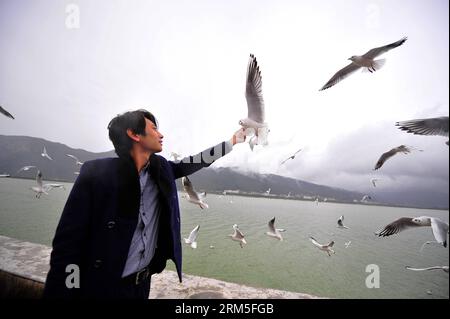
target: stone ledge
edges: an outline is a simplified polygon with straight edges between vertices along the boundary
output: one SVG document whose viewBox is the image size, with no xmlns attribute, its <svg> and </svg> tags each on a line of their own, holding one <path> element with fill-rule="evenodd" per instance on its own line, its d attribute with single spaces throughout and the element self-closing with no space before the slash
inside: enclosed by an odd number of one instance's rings
<svg viewBox="0 0 450 319">
<path fill-rule="evenodd" d="M 51 248 L 47 246 L 23 241 L 3 236 L 0 236 L 0 297 L 12 296 L 16 298 L 36 298 L 41 294 L 49 267 Z M 178 277 L 175 271 L 166 270 L 161 273 L 153 275 L 149 299 L 314 299 L 319 298 L 308 294 L 265 288 L 257 288 L 199 276 L 183 274 L 183 283 L 179 282 Z"/>
</svg>

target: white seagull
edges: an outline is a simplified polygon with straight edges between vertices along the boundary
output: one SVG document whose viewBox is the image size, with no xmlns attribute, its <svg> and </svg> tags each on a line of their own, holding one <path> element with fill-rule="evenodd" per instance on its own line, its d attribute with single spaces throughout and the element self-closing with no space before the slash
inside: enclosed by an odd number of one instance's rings
<svg viewBox="0 0 450 319">
<path fill-rule="evenodd" d="M 449 266 L 435 266 L 424 268 L 414 268 L 409 266 L 405 266 L 406 269 L 414 271 L 421 271 L 438 270 L 442 270 L 447 273 L 449 273 Z"/>
<path fill-rule="evenodd" d="M 380 179 L 376 178 L 371 178 L 371 180 L 370 180 L 374 187 L 376 187 L 376 182 Z"/>
<path fill-rule="evenodd" d="M 312 237 L 310 237 L 311 242 L 317 247 L 321 250 L 327 252 L 328 256 L 331 256 L 331 253 L 335 254 L 335 251 L 330 248 L 334 245 L 334 241 L 332 241 L 326 245 L 323 245 L 319 243 Z"/>
<path fill-rule="evenodd" d="M 44 145 L 43 153 L 42 151 L 41 156 L 44 157 L 45 157 L 49 159 L 49 160 L 53 160 L 48 154 L 46 149 Z"/>
<path fill-rule="evenodd" d="M 32 168 L 36 168 L 36 166 L 25 166 L 21 168 L 17 171 L 17 174 L 21 172 L 22 171 L 27 171 L 31 169 Z"/>
<path fill-rule="evenodd" d="M 40 198 L 41 195 L 44 194 L 48 195 L 48 193 L 51 189 L 56 188 L 61 188 L 65 189 L 65 187 L 61 184 L 43 184 L 42 175 L 41 171 L 38 170 L 36 177 L 36 180 L 37 186 L 31 188 L 35 193 L 36 191 L 36 198 Z"/>
<path fill-rule="evenodd" d="M 396 234 L 408 228 L 415 227 L 431 226 L 433 234 L 437 242 L 447 248 L 447 235 L 449 231 L 449 225 L 438 218 L 425 216 L 418 217 L 403 217 L 398 219 L 384 227 L 383 229 L 374 233 L 380 237 L 384 237 Z"/>
<path fill-rule="evenodd" d="M 352 242 L 350 241 L 343 243 L 345 244 L 345 248 L 348 248 Z"/>
<path fill-rule="evenodd" d="M 261 73 L 254 54 L 250 54 L 247 71 L 246 88 L 245 94 L 247 102 L 248 114 L 247 118 L 239 120 L 239 124 L 243 127 L 247 135 L 247 130 L 251 131 L 254 135 L 249 141 L 249 145 L 252 151 L 255 145 L 267 145 L 267 136 L 269 132 L 268 124 L 265 121 L 265 109 L 262 91 L 262 86 Z"/>
<path fill-rule="evenodd" d="M 271 237 L 275 238 L 281 241 L 283 240 L 282 236 L 281 236 L 280 232 L 285 232 L 285 229 L 281 229 L 275 228 L 275 217 L 273 217 L 268 223 L 269 230 L 266 234 Z"/>
<path fill-rule="evenodd" d="M 190 233 L 189 237 L 188 238 L 184 238 L 184 241 L 185 243 L 190 245 L 193 249 L 197 248 L 197 242 L 196 242 L 200 226 L 198 224 Z"/>
<path fill-rule="evenodd" d="M 10 177 L 10 174 L 5 174 L 7 173 L 3 174 L 0 174 L 0 178 L 3 178 Z"/>
<path fill-rule="evenodd" d="M 369 195 L 364 195 L 361 200 L 361 202 L 369 202 L 367 201 L 372 200 L 372 197 Z"/>
<path fill-rule="evenodd" d="M 449 136 L 449 116 L 444 116 L 442 117 L 431 118 L 423 119 L 417 119 L 405 121 L 396 122 L 395 126 L 399 126 L 399 129 L 411 133 L 421 135 L 437 135 L 447 137 Z M 449 141 L 446 141 L 446 144 L 449 145 Z"/>
<path fill-rule="evenodd" d="M 327 89 L 331 87 L 347 77 L 354 72 L 361 68 L 365 68 L 367 70 L 372 73 L 381 68 L 385 64 L 385 59 L 374 60 L 375 58 L 384 53 L 403 44 L 407 40 L 406 36 L 400 40 L 396 42 L 380 47 L 374 48 L 370 50 L 361 56 L 351 56 L 348 60 L 352 61 L 351 63 L 337 72 L 333 76 L 319 91 Z"/>
<path fill-rule="evenodd" d="M 181 155 L 175 152 L 171 152 L 170 154 L 170 158 L 171 157 L 175 160 L 173 161 L 178 161 L 179 158 L 181 158 Z"/>
<path fill-rule="evenodd" d="M 348 229 L 348 227 L 343 224 L 344 216 L 342 216 L 344 215 L 340 216 L 337 222 L 338 225 L 336 226 L 337 228 Z"/>
<path fill-rule="evenodd" d="M 65 155 L 75 160 L 76 164 L 77 165 L 81 166 L 81 165 L 85 164 L 79 160 L 76 156 L 69 154 L 67 154 Z"/>
<path fill-rule="evenodd" d="M 239 241 L 240 247 L 243 248 L 243 245 L 247 243 L 244 237 L 245 237 L 243 233 L 239 229 L 237 224 L 235 224 L 233 225 L 234 233 L 227 236 L 232 238 L 231 239 L 235 241 Z"/>
<path fill-rule="evenodd" d="M 287 161 L 290 159 L 294 159 L 295 157 L 302 149 L 297 150 L 293 155 L 292 155 L 286 159 L 282 161 L 280 165 L 282 165 Z"/>
<path fill-rule="evenodd" d="M 186 199 L 190 202 L 194 204 L 198 204 L 199 205 L 201 209 L 208 208 L 210 207 L 207 204 L 202 201 L 206 197 L 206 193 L 197 193 L 188 177 L 187 178 L 186 176 L 182 178 L 182 182 L 184 189 L 186 193 Z"/>
<path fill-rule="evenodd" d="M 6 116 L 7 117 L 12 118 L 10 119 L 15 119 L 14 116 L 1 106 L 0 107 L 0 113 Z"/>
<path fill-rule="evenodd" d="M 385 162 L 390 158 L 399 153 L 407 154 L 411 152 L 411 148 L 404 145 L 400 145 L 400 146 L 393 148 L 390 150 L 382 154 L 380 158 L 378 160 L 374 168 L 374 170 L 376 170 L 382 167 Z"/>
</svg>

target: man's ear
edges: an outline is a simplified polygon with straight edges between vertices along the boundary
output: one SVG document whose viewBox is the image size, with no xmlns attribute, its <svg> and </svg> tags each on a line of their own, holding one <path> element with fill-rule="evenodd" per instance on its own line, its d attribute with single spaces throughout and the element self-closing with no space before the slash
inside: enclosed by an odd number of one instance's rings
<svg viewBox="0 0 450 319">
<path fill-rule="evenodd" d="M 133 141 L 138 142 L 140 141 L 140 138 L 137 133 L 136 135 L 131 129 L 127 129 L 126 132 L 129 138 L 131 138 Z"/>
</svg>

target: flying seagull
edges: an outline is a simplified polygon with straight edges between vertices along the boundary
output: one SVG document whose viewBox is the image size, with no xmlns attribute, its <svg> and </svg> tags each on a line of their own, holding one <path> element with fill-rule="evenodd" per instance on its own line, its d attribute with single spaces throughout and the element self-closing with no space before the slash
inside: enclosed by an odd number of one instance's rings
<svg viewBox="0 0 450 319">
<path fill-rule="evenodd" d="M 266 234 L 271 237 L 275 238 L 281 241 L 283 240 L 282 236 L 281 236 L 280 232 L 285 232 L 285 229 L 279 229 L 275 228 L 275 217 L 273 217 L 269 222 L 268 224 L 269 230 Z"/>
<path fill-rule="evenodd" d="M 449 225 L 438 218 L 425 216 L 421 216 L 419 217 L 403 217 L 398 219 L 384 227 L 383 229 L 374 233 L 380 237 L 392 236 L 390 235 L 396 234 L 408 228 L 415 227 L 431 226 L 433 234 L 437 242 L 447 248 L 447 236 L 449 229 Z"/>
<path fill-rule="evenodd" d="M 186 199 L 190 202 L 194 204 L 198 204 L 202 209 L 210 207 L 207 204 L 203 202 L 203 200 L 206 195 L 206 193 L 197 193 L 188 177 L 187 178 L 186 176 L 182 178 L 182 182 L 184 189 L 186 193 Z"/>
<path fill-rule="evenodd" d="M 377 178 L 371 178 L 371 183 L 372 183 L 375 188 L 376 186 L 376 181 L 380 180 Z"/>
<path fill-rule="evenodd" d="M 69 154 L 67 154 L 65 155 L 75 160 L 76 164 L 77 165 L 81 166 L 81 165 L 85 164 L 79 160 L 76 156 Z"/>
<path fill-rule="evenodd" d="M 21 168 L 16 172 L 19 173 L 22 171 L 27 171 L 31 169 L 32 168 L 36 168 L 36 166 L 25 166 Z"/>
<path fill-rule="evenodd" d="M 0 107 L 0 113 L 1 113 L 7 117 L 12 118 L 10 119 L 15 119 L 13 115 L 6 110 L 1 106 Z"/>
<path fill-rule="evenodd" d="M 345 244 L 345 248 L 348 248 L 352 242 L 350 241 L 343 243 Z"/>
<path fill-rule="evenodd" d="M 198 224 L 190 233 L 189 237 L 188 238 L 184 238 L 184 241 L 185 243 L 190 245 L 193 249 L 197 248 L 197 243 L 196 241 L 198 234 L 200 226 Z"/>
<path fill-rule="evenodd" d="M 232 238 L 231 239 L 235 241 L 239 241 L 240 247 L 243 248 L 243 245 L 247 243 L 245 239 L 243 234 L 238 227 L 238 225 L 236 224 L 233 225 L 234 233 L 227 236 Z"/>
<path fill-rule="evenodd" d="M 45 157 L 49 159 L 49 160 L 53 160 L 48 154 L 46 149 L 44 145 L 43 153 L 42 151 L 41 156 L 44 157 Z"/>
<path fill-rule="evenodd" d="M 40 170 L 39 169 L 36 176 L 36 180 L 37 186 L 31 188 L 35 193 L 36 191 L 36 198 L 40 198 L 41 195 L 44 194 L 48 195 L 48 193 L 51 189 L 56 188 L 60 188 L 60 187 L 65 189 L 63 185 L 61 184 L 43 184 L 43 178 L 42 174 Z"/>
<path fill-rule="evenodd" d="M 367 202 L 368 200 L 372 200 L 371 196 L 369 195 L 364 195 L 361 200 L 361 202 Z"/>
<path fill-rule="evenodd" d="M 170 158 L 171 157 L 175 160 L 173 161 L 178 161 L 179 158 L 181 158 L 181 155 L 175 152 L 171 152 L 170 154 Z"/>
<path fill-rule="evenodd" d="M 336 226 L 339 228 L 348 229 L 348 227 L 343 224 L 344 216 L 342 216 L 344 215 L 340 216 L 337 222 L 338 225 Z"/>
<path fill-rule="evenodd" d="M 267 136 L 269 132 L 268 125 L 265 121 L 265 110 L 262 89 L 262 78 L 257 61 L 254 55 L 250 54 L 247 71 L 246 88 L 245 94 L 247 102 L 248 114 L 247 118 L 239 120 L 239 124 L 243 127 L 246 132 L 248 130 L 255 134 L 248 142 L 252 151 L 255 145 L 267 145 Z"/>
<path fill-rule="evenodd" d="M 378 160 L 374 168 L 374 170 L 376 170 L 382 167 L 385 162 L 390 158 L 399 153 L 407 154 L 411 152 L 411 149 L 408 147 L 404 145 L 400 145 L 400 146 L 394 148 L 382 154 L 380 158 Z"/>
<path fill-rule="evenodd" d="M 396 126 L 400 129 L 409 133 L 421 135 L 437 135 L 447 137 L 449 136 L 449 116 L 445 116 L 441 117 L 422 119 L 417 119 L 405 121 L 396 122 Z M 449 141 L 446 141 L 446 144 L 449 145 Z"/>
<path fill-rule="evenodd" d="M 292 155 L 286 159 L 282 161 L 280 165 L 282 165 L 287 161 L 290 159 L 294 159 L 297 153 L 298 153 L 303 149 L 300 149 L 298 150 Z"/>
<path fill-rule="evenodd" d="M 327 252 L 328 256 L 331 256 L 331 253 L 335 254 L 335 251 L 330 248 L 334 245 L 334 241 L 332 241 L 326 245 L 323 245 L 319 243 L 312 237 L 310 237 L 311 242 L 317 247 L 321 250 Z"/>
<path fill-rule="evenodd" d="M 384 53 L 403 44 L 407 39 L 407 37 L 405 37 L 400 40 L 396 42 L 383 46 L 371 49 L 362 56 L 351 56 L 348 60 L 352 61 L 351 63 L 337 72 L 319 91 L 321 91 L 329 88 L 341 81 L 357 70 L 361 68 L 365 68 L 372 73 L 381 68 L 385 64 L 385 59 L 374 60 L 375 58 Z"/>
<path fill-rule="evenodd" d="M 414 271 L 421 271 L 438 270 L 442 270 L 447 273 L 449 273 L 449 266 L 435 266 L 424 268 L 414 268 L 409 266 L 405 266 L 406 269 Z"/>
</svg>

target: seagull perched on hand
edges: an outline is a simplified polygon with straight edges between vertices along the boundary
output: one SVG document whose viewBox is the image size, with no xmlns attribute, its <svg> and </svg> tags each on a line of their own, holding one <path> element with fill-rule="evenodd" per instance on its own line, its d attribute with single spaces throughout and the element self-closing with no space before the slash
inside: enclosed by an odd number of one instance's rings
<svg viewBox="0 0 450 319">
<path fill-rule="evenodd" d="M 403 217 L 398 219 L 384 227 L 383 229 L 376 232 L 375 234 L 381 237 L 391 236 L 409 228 L 414 228 L 427 226 L 431 226 L 433 234 L 437 242 L 447 248 L 447 235 L 449 231 L 449 225 L 438 218 L 425 216 L 421 216 L 419 217 Z"/>
<path fill-rule="evenodd" d="M 244 128 L 245 132 L 255 133 L 249 141 L 250 147 L 252 151 L 255 145 L 267 145 L 267 136 L 269 132 L 268 125 L 265 121 L 265 109 L 262 91 L 262 79 L 258 64 L 254 55 L 250 54 L 247 71 L 246 88 L 245 94 L 247 102 L 248 114 L 247 118 L 239 120 L 239 124 Z"/>
<path fill-rule="evenodd" d="M 269 230 L 266 234 L 271 237 L 275 238 L 281 241 L 283 240 L 282 236 L 281 236 L 280 232 L 285 232 L 285 229 L 279 229 L 275 228 L 275 217 L 273 217 L 269 222 L 268 224 Z"/>
<path fill-rule="evenodd" d="M 382 167 L 385 162 L 390 158 L 399 153 L 407 154 L 411 152 L 411 149 L 408 147 L 404 145 L 400 145 L 400 146 L 394 148 L 382 154 L 380 158 L 378 160 L 374 168 L 374 170 L 376 170 Z"/>
<path fill-rule="evenodd" d="M 85 164 L 79 160 L 76 156 L 69 154 L 67 154 L 65 155 L 75 160 L 76 164 L 77 165 L 81 166 L 81 165 Z"/>
<path fill-rule="evenodd" d="M 187 178 L 186 176 L 182 178 L 182 182 L 184 189 L 186 193 L 186 199 L 190 202 L 194 204 L 198 204 L 202 209 L 210 207 L 207 204 L 203 202 L 203 200 L 206 195 L 206 193 L 197 193 L 188 177 Z"/>
<path fill-rule="evenodd" d="M 298 153 L 303 149 L 300 149 L 298 150 L 292 155 L 286 159 L 282 161 L 280 165 L 284 164 L 284 163 L 290 159 L 294 159 L 297 153 Z"/>
<path fill-rule="evenodd" d="M 371 49 L 367 52 L 361 56 L 351 56 L 348 60 L 352 61 L 351 63 L 337 72 L 333 76 L 320 90 L 321 91 L 329 88 L 336 84 L 347 77 L 354 72 L 361 68 L 365 68 L 372 73 L 381 68 L 385 64 L 385 59 L 374 60 L 375 58 L 384 53 L 403 44 L 407 39 L 407 37 L 405 37 L 400 40 L 396 42 L 383 46 Z"/>
<path fill-rule="evenodd" d="M 43 151 L 41 154 L 42 157 L 45 157 L 49 159 L 50 160 L 54 160 L 48 155 L 45 145 Z"/>
<path fill-rule="evenodd" d="M 340 216 L 337 222 L 338 225 L 336 226 L 339 228 L 348 229 L 348 227 L 343 224 L 344 216 L 342 216 L 344 215 Z"/>
<path fill-rule="evenodd" d="M 1 113 L 7 117 L 12 118 L 10 119 L 15 119 L 14 116 L 1 106 L 0 107 L 0 113 Z"/>
<path fill-rule="evenodd" d="M 197 248 L 197 243 L 196 241 L 198 234 L 200 226 L 198 224 L 190 233 L 189 237 L 188 238 L 184 238 L 184 241 L 185 243 L 190 245 L 193 249 Z"/>
<path fill-rule="evenodd" d="M 331 253 L 335 254 L 335 251 L 330 248 L 334 245 L 334 241 L 332 241 L 326 245 L 323 245 L 319 243 L 312 237 L 310 237 L 311 242 L 317 247 L 321 250 L 327 252 L 328 256 L 331 256 Z"/>
<path fill-rule="evenodd" d="M 423 119 L 417 119 L 405 121 L 396 122 L 395 126 L 399 126 L 399 129 L 411 133 L 421 135 L 436 135 L 448 137 L 449 135 L 449 116 L 440 117 Z M 449 141 L 446 141 L 446 144 L 449 145 Z"/>
<path fill-rule="evenodd" d="M 235 224 L 233 225 L 234 233 L 227 236 L 232 238 L 231 239 L 235 241 L 239 241 L 240 247 L 243 248 L 243 245 L 247 243 L 244 237 L 244 235 L 239 229 L 237 224 Z"/>
</svg>

